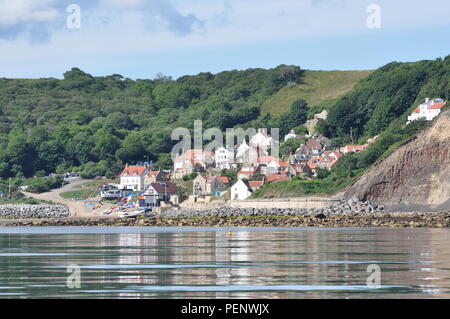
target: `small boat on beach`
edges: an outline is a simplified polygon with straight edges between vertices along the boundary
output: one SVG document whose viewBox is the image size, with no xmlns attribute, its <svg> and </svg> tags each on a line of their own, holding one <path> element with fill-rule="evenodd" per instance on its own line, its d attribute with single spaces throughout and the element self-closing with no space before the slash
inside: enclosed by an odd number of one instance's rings
<svg viewBox="0 0 450 319">
<path fill-rule="evenodd" d="M 118 214 L 119 217 L 122 218 L 129 218 L 136 217 L 145 213 L 146 211 L 146 210 L 142 208 L 138 208 L 136 209 L 128 210 L 124 211 L 120 211 Z"/>
</svg>

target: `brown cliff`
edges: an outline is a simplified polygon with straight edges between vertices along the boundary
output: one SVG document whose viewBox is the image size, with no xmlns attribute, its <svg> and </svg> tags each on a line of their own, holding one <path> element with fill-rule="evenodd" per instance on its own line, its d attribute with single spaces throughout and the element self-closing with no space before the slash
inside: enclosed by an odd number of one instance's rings
<svg viewBox="0 0 450 319">
<path fill-rule="evenodd" d="M 431 126 L 423 131 L 413 140 L 401 146 L 383 160 L 373 166 L 358 180 L 346 190 L 344 196 L 347 199 L 357 195 L 359 199 L 383 203 L 392 211 L 450 211 L 450 110 L 444 112 L 433 122 Z"/>
</svg>

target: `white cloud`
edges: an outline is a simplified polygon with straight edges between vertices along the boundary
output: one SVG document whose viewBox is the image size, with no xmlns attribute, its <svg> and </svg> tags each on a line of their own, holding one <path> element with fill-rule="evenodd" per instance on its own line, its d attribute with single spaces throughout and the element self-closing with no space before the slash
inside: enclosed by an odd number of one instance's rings
<svg viewBox="0 0 450 319">
<path fill-rule="evenodd" d="M 31 0 L 0 0 L 0 26 L 4 28 L 14 26 L 20 23 L 30 23 L 38 21 L 40 22 L 45 21 L 50 21 L 54 19 L 58 16 L 58 11 L 52 7 L 54 0 L 43 0 L 39 1 Z"/>
</svg>

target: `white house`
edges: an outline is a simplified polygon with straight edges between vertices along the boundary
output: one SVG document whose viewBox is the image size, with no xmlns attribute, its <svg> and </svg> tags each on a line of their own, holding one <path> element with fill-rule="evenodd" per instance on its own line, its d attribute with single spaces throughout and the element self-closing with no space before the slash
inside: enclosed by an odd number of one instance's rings
<svg viewBox="0 0 450 319">
<path fill-rule="evenodd" d="M 236 167 L 235 161 L 234 158 L 234 152 L 233 148 L 228 148 L 222 147 L 218 149 L 217 149 L 215 153 L 215 158 L 216 168 L 221 169 L 231 169 Z"/>
<path fill-rule="evenodd" d="M 408 116 L 407 125 L 413 121 L 420 119 L 424 119 L 428 121 L 432 120 L 439 115 L 442 109 L 446 103 L 443 99 L 439 98 L 432 99 L 426 98 L 425 103 L 421 104 L 412 112 L 411 116 Z"/>
<path fill-rule="evenodd" d="M 297 135 L 294 130 L 291 130 L 289 134 L 288 132 L 287 136 L 286 134 L 284 140 L 285 142 L 290 139 L 293 138 L 294 140 L 297 136 Z"/>
<path fill-rule="evenodd" d="M 247 181 L 242 181 L 244 180 L 240 179 L 232 186 L 231 191 L 231 199 L 232 201 L 237 200 L 244 200 L 248 198 L 252 194 L 252 190 Z"/>
<path fill-rule="evenodd" d="M 238 147 L 236 155 L 236 162 L 239 163 L 256 163 L 259 156 L 268 154 L 262 149 L 258 149 L 252 146 L 249 146 L 245 141 Z"/>
<path fill-rule="evenodd" d="M 265 129 L 258 129 L 258 133 L 256 134 L 251 138 L 249 142 L 250 146 L 257 147 L 258 147 L 264 150 L 264 151 L 268 151 L 268 149 L 273 148 L 277 146 L 278 142 L 266 133 Z"/>
<path fill-rule="evenodd" d="M 145 179 L 148 173 L 147 167 L 143 166 L 127 166 L 123 171 L 120 176 L 120 182 L 119 189 L 127 189 L 135 191 L 144 191 Z"/>
<path fill-rule="evenodd" d="M 260 188 L 264 185 L 264 179 L 260 181 L 250 181 L 239 179 L 231 188 L 231 199 L 232 201 L 239 200 L 245 200 L 256 190 Z"/>
</svg>

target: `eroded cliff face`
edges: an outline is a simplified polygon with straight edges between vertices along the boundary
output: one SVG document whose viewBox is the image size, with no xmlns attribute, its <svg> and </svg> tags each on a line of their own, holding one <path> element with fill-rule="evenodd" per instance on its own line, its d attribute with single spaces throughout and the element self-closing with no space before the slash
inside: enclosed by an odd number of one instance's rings
<svg viewBox="0 0 450 319">
<path fill-rule="evenodd" d="M 382 161 L 369 169 L 366 174 L 347 189 L 344 194 L 345 199 L 351 198 L 356 195 L 359 199 L 377 202 L 383 202 L 392 211 L 450 211 L 450 110 L 442 113 L 434 123 L 427 129 L 419 134 L 416 139 L 400 147 Z"/>
</svg>

